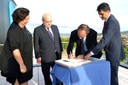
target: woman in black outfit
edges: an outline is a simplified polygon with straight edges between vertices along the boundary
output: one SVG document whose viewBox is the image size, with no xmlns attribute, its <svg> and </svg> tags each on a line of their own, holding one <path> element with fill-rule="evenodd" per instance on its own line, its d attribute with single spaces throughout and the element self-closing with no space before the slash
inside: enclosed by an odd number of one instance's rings
<svg viewBox="0 0 128 85">
<path fill-rule="evenodd" d="M 0 58 L 0 66 L 1 74 L 6 77 L 6 80 L 12 84 L 15 85 L 28 85 L 28 80 L 30 80 L 31 79 L 33 75 L 32 74 L 32 38 L 31 33 L 27 30 L 26 25 L 29 21 L 29 10 L 25 8 L 19 8 L 15 10 L 12 15 L 13 19 L 13 23 L 10 26 L 7 33 L 7 37 L 3 48 L 2 51 Z"/>
</svg>

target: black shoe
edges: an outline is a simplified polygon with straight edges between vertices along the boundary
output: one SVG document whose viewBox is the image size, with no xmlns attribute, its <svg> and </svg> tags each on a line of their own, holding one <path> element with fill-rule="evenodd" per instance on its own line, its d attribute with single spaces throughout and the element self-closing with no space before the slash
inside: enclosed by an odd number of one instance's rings
<svg viewBox="0 0 128 85">
<path fill-rule="evenodd" d="M 56 85 L 63 85 L 62 81 L 61 83 L 57 83 Z"/>
</svg>

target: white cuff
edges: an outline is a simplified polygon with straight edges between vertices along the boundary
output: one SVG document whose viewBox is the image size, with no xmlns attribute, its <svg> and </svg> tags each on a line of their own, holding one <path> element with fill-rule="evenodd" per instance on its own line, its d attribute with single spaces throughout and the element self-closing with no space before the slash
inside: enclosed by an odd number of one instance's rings
<svg viewBox="0 0 128 85">
<path fill-rule="evenodd" d="M 95 54 L 91 51 L 90 53 L 93 55 Z"/>
</svg>

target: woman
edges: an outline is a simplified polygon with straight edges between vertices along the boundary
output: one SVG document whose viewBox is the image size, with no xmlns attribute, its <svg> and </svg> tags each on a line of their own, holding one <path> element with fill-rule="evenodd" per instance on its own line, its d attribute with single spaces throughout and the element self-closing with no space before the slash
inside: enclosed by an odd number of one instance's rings
<svg viewBox="0 0 128 85">
<path fill-rule="evenodd" d="M 28 85 L 28 79 L 29 81 L 32 77 L 32 37 L 29 31 L 27 30 L 26 25 L 29 21 L 29 10 L 25 8 L 17 8 L 13 13 L 12 15 L 13 19 L 13 23 L 11 24 L 9 29 L 7 33 L 7 37 L 3 48 L 2 50 L 1 57 L 0 65 L 1 63 L 0 69 L 1 67 L 1 74 L 6 77 L 6 80 L 12 84 L 15 85 Z"/>
</svg>

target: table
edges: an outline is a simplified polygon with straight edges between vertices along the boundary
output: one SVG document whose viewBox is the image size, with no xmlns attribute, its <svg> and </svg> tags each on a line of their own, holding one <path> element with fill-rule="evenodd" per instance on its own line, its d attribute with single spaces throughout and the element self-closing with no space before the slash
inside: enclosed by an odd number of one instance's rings
<svg viewBox="0 0 128 85">
<path fill-rule="evenodd" d="M 55 64 L 55 65 L 52 70 L 51 73 L 53 80 L 53 85 L 57 85 L 55 84 L 60 81 L 64 83 L 64 85 L 110 85 L 110 63 L 107 61 L 103 60 L 99 60 L 97 61 L 91 62 L 91 63 L 80 66 L 73 68 L 67 68 L 62 66 L 58 64 Z"/>
</svg>

